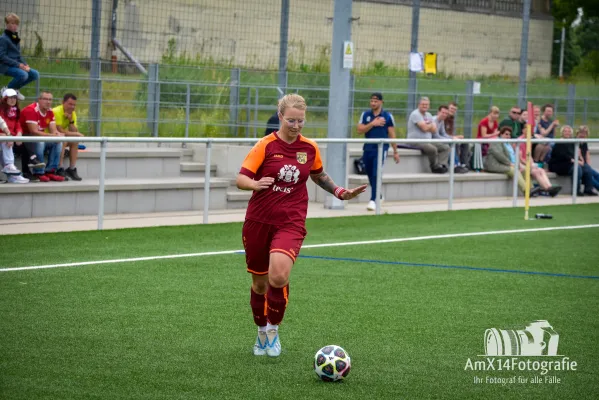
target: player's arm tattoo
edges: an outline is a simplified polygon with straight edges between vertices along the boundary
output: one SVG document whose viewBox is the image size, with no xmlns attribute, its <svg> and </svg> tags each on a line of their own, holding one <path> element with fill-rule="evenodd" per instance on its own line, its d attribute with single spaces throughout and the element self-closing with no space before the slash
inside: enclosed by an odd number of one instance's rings
<svg viewBox="0 0 599 400">
<path fill-rule="evenodd" d="M 327 173 L 323 171 L 324 172 L 322 172 L 318 174 L 311 174 L 310 176 L 313 181 L 319 186 L 326 191 L 333 194 L 335 190 L 336 186 L 333 180 L 329 177 Z"/>
</svg>

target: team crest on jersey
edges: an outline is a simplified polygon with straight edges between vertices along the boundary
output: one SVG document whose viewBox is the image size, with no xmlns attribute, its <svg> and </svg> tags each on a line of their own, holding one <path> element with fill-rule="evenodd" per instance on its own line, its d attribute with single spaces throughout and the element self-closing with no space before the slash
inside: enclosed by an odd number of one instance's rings
<svg viewBox="0 0 599 400">
<path fill-rule="evenodd" d="M 299 163 L 301 164 L 305 164 L 307 161 L 307 153 L 303 152 L 297 152 L 296 154 L 296 158 Z"/>
<path fill-rule="evenodd" d="M 300 171 L 295 165 L 284 165 L 280 170 L 279 172 L 278 179 L 285 182 L 290 183 L 292 182 L 297 183 L 299 179 Z"/>
</svg>

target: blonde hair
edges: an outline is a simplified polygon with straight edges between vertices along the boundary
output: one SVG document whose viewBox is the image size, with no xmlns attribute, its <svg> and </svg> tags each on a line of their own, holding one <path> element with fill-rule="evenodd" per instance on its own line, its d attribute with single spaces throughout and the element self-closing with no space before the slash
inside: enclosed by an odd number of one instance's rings
<svg viewBox="0 0 599 400">
<path fill-rule="evenodd" d="M 300 110 L 306 110 L 307 106 L 304 98 L 297 94 L 287 94 L 280 99 L 278 103 L 278 111 L 282 116 L 287 108 L 294 108 Z"/>
<path fill-rule="evenodd" d="M 5 23 L 7 24 L 11 22 L 15 23 L 18 25 L 20 24 L 20 20 L 19 16 L 13 13 L 8 13 L 5 17 Z"/>
<path fill-rule="evenodd" d="M 500 109 L 496 106 L 492 106 L 490 109 L 490 113 L 495 113 L 499 114 L 500 113 Z"/>
<path fill-rule="evenodd" d="M 566 129 L 570 129 L 571 133 L 574 134 L 574 131 L 572 127 L 568 125 L 563 125 L 565 126 L 562 126 L 560 130 L 560 133 L 563 137 L 563 134 Z"/>
<path fill-rule="evenodd" d="M 576 133 L 578 135 L 582 133 L 582 132 L 586 132 L 586 134 L 590 136 L 590 132 L 588 126 L 584 125 L 580 125 Z"/>
</svg>

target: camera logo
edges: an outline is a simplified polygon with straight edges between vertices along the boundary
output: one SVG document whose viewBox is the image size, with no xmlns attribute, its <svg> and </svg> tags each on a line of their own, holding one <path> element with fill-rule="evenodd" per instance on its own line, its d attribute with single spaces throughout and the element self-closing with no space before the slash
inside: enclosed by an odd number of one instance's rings
<svg viewBox="0 0 599 400">
<path fill-rule="evenodd" d="M 559 339 L 559 335 L 552 327 L 547 320 L 538 320 L 528 324 L 525 328 L 520 330 L 491 328 L 486 330 L 484 334 L 484 342 L 485 352 L 487 356 L 506 356 L 510 355 L 519 356 L 557 356 Z"/>
</svg>

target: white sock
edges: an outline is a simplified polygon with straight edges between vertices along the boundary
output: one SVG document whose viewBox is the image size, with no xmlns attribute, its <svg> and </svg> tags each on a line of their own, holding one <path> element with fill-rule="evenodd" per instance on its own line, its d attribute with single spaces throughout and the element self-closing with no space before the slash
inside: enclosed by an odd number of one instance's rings
<svg viewBox="0 0 599 400">
<path fill-rule="evenodd" d="M 266 333 L 267 327 L 268 326 L 258 326 L 258 330 L 259 334 L 261 332 Z"/>
<path fill-rule="evenodd" d="M 278 325 L 273 325 L 269 323 L 267 323 L 267 325 L 266 330 L 268 331 L 269 330 L 273 330 L 278 331 Z"/>
</svg>

